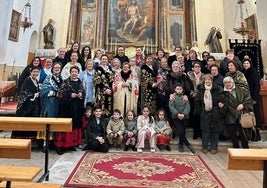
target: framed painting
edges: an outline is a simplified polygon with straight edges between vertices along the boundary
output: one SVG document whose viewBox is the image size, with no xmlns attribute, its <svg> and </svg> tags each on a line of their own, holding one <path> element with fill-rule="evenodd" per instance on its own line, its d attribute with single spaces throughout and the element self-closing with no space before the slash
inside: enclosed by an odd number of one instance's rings
<svg viewBox="0 0 267 188">
<path fill-rule="evenodd" d="M 174 11 L 183 10 L 183 4 L 184 6 L 183 0 L 169 0 L 169 9 Z"/>
<path fill-rule="evenodd" d="M 96 8 L 96 4 L 95 0 L 82 0 L 82 8 L 85 9 L 92 8 Z"/>
<path fill-rule="evenodd" d="M 133 45 L 138 46 L 156 46 L 157 32 L 157 27 L 155 23 L 157 23 L 157 8 L 158 0 L 109 0 L 108 15 L 108 25 L 106 34 L 107 34 L 106 40 L 106 44 L 111 47 L 111 49 L 115 46 L 120 45 L 129 46 Z"/>
<path fill-rule="evenodd" d="M 258 29 L 256 15 L 254 14 L 245 19 L 245 21 L 247 28 L 251 30 L 248 35 L 248 39 L 253 40 L 258 39 Z"/>
<path fill-rule="evenodd" d="M 86 45 L 93 46 L 94 44 L 95 25 L 96 21 L 96 12 L 84 12 L 86 11 L 82 12 L 81 21 L 80 31 L 81 31 L 81 37 L 80 39 L 82 47 L 84 45 Z"/>
<path fill-rule="evenodd" d="M 9 35 L 8 39 L 16 42 L 18 41 L 20 29 L 20 21 L 21 13 L 17 12 L 16 10 L 12 10 L 11 22 L 10 23 Z"/>
<path fill-rule="evenodd" d="M 169 17 L 169 37 L 168 37 L 170 40 L 169 49 L 174 49 L 176 45 L 177 46 L 183 46 L 184 42 L 184 15 L 178 14 L 170 14 Z"/>
</svg>

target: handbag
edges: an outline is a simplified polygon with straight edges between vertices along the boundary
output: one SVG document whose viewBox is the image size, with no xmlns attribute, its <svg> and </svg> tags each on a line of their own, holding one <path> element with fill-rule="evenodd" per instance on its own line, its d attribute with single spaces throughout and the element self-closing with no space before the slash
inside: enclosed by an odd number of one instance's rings
<svg viewBox="0 0 267 188">
<path fill-rule="evenodd" d="M 243 128 L 251 128 L 255 129 L 256 124 L 256 120 L 255 115 L 253 112 L 245 112 L 243 110 L 240 116 L 240 123 Z"/>
</svg>

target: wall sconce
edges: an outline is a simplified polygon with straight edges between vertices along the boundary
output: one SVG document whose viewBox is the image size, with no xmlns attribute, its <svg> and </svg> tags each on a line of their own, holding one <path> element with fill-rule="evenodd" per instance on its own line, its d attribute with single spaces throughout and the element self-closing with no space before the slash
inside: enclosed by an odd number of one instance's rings
<svg viewBox="0 0 267 188">
<path fill-rule="evenodd" d="M 23 29 L 24 32 L 25 30 L 25 29 L 30 27 L 34 24 L 31 21 L 31 6 L 29 2 L 29 0 L 24 6 L 22 12 L 21 22 L 21 26 Z"/>
</svg>

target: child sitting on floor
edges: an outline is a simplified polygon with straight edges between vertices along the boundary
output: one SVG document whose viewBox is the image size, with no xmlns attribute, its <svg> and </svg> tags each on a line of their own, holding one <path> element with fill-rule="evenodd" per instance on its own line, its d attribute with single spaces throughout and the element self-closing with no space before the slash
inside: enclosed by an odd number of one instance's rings
<svg viewBox="0 0 267 188">
<path fill-rule="evenodd" d="M 156 138 L 157 142 L 157 145 L 160 149 L 160 145 L 161 145 L 165 146 L 167 151 L 171 151 L 171 149 L 169 145 L 170 143 L 170 138 L 172 131 L 171 127 L 170 127 L 169 123 L 166 119 L 166 114 L 164 110 L 162 109 L 160 109 L 156 118 L 155 125 L 156 123 L 156 127 L 155 129 L 157 134 Z"/>
<path fill-rule="evenodd" d="M 120 144 L 122 143 L 123 139 L 123 135 L 125 128 L 123 119 L 121 115 L 121 113 L 119 109 L 115 109 L 113 112 L 113 115 L 109 121 L 108 124 L 106 131 L 107 133 L 107 137 L 110 145 L 114 145 L 115 144 L 117 150 L 120 150 L 121 146 Z"/>
<path fill-rule="evenodd" d="M 125 142 L 125 146 L 124 151 L 128 151 L 129 147 L 130 144 L 133 151 L 134 151 L 138 150 L 135 147 L 135 146 L 137 139 L 137 118 L 136 120 L 134 112 L 133 110 L 129 110 L 126 112 L 125 125 L 124 138 Z"/>
</svg>

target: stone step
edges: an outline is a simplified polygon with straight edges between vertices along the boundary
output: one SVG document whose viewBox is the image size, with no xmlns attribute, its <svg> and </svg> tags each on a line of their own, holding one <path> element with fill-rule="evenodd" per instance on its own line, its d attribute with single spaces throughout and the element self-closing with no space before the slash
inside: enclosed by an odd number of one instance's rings
<svg viewBox="0 0 267 188">
<path fill-rule="evenodd" d="M 250 148 L 267 148 L 267 132 L 266 130 L 262 130 L 260 131 L 262 140 L 257 142 L 249 141 L 249 144 Z M 203 139 L 199 138 L 195 140 L 193 138 L 193 130 L 192 128 L 188 128 L 186 131 L 186 136 L 188 140 L 193 146 L 196 150 L 200 150 L 202 147 L 202 140 Z M 218 149 L 222 151 L 227 151 L 228 148 L 232 148 L 232 143 L 230 139 L 229 139 L 225 141 L 219 141 L 218 145 Z M 170 145 L 172 149 L 177 150 L 178 148 L 178 135 L 176 138 L 171 140 Z"/>
</svg>

